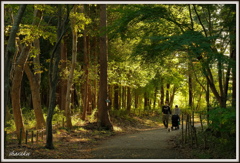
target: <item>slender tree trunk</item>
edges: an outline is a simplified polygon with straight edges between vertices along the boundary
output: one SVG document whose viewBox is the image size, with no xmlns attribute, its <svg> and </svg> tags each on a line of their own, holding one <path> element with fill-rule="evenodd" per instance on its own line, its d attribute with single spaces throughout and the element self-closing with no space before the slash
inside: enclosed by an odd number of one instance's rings
<svg viewBox="0 0 240 163">
<path fill-rule="evenodd" d="M 114 108 L 115 110 L 119 110 L 119 87 L 116 83 L 114 86 Z"/>
<path fill-rule="evenodd" d="M 49 149 L 53 149 L 54 148 L 53 143 L 52 124 L 52 120 L 56 103 L 56 89 L 57 85 L 56 85 L 58 78 L 58 67 L 60 59 L 60 48 L 59 46 L 62 39 L 62 38 L 67 30 L 67 28 L 66 27 L 69 21 L 69 14 L 70 10 L 68 4 L 67 7 L 67 15 L 65 20 L 63 24 L 62 23 L 62 6 L 60 5 L 58 5 L 58 23 L 57 38 L 57 42 L 56 42 L 54 47 L 53 50 L 49 67 L 49 75 L 50 93 L 49 105 L 46 123 L 46 143 L 45 147 Z"/>
<path fill-rule="evenodd" d="M 172 108 L 173 107 L 173 103 L 175 95 L 175 94 L 177 90 L 176 86 L 174 85 L 172 93 L 170 96 L 170 107 Z"/>
<path fill-rule="evenodd" d="M 135 89 L 135 109 L 138 109 L 139 105 L 139 94 L 137 89 Z"/>
<path fill-rule="evenodd" d="M 169 92 L 170 88 L 170 84 L 168 82 L 166 90 L 166 101 L 170 102 Z"/>
<path fill-rule="evenodd" d="M 60 80 L 60 95 L 59 99 L 60 99 L 59 103 L 60 107 L 61 110 L 65 110 L 66 104 L 66 100 L 67 84 L 67 77 L 65 73 L 67 64 L 67 52 L 66 39 L 63 38 L 63 42 L 62 40 L 60 47 L 61 47 L 61 67 L 60 65 L 61 72 L 61 76 L 62 76 Z"/>
<path fill-rule="evenodd" d="M 24 72 L 24 68 L 29 55 L 30 47 L 31 46 L 28 46 L 24 45 L 24 47 L 21 53 L 13 67 L 13 75 L 11 93 L 12 106 L 13 110 L 15 124 L 17 133 L 18 133 L 18 138 L 20 135 L 20 129 L 22 129 L 22 138 L 26 137 L 25 136 L 24 127 L 22 120 L 21 105 L 20 98 L 21 100 L 21 89 L 22 77 Z"/>
<path fill-rule="evenodd" d="M 72 60 L 70 73 L 68 77 L 67 87 L 66 98 L 65 113 L 67 125 L 67 128 L 71 129 L 72 128 L 71 115 L 71 90 L 73 82 L 73 77 L 76 64 L 77 50 L 77 30 L 76 32 L 75 27 L 76 23 L 74 18 L 71 22 L 72 28 Z M 74 14 L 76 14 L 76 4 L 73 9 Z"/>
<path fill-rule="evenodd" d="M 164 86 L 162 84 L 160 90 L 161 95 L 160 100 L 160 106 L 163 106 L 164 104 Z"/>
<path fill-rule="evenodd" d="M 131 107 L 131 103 L 132 99 L 131 94 L 131 88 L 129 87 L 127 87 L 127 109 L 128 113 L 130 113 Z"/>
<path fill-rule="evenodd" d="M 6 116 L 7 106 L 9 101 L 9 97 L 10 85 L 9 87 L 10 74 L 11 64 L 12 66 L 11 60 L 13 57 L 16 51 L 16 47 L 15 42 L 16 38 L 16 34 L 18 31 L 20 22 L 21 22 L 23 15 L 27 6 L 26 4 L 21 4 L 23 5 L 20 5 L 18 12 L 14 20 L 14 23 L 11 29 L 11 30 L 8 41 L 6 49 L 4 55 L 4 126 L 6 123 Z"/>
<path fill-rule="evenodd" d="M 36 77 L 34 77 L 34 75 L 31 71 L 28 65 L 26 64 L 25 68 L 25 72 L 27 76 L 30 83 L 30 85 L 32 97 L 33 106 L 36 120 L 37 124 L 36 123 L 36 128 L 40 129 L 41 128 L 45 126 L 45 121 L 43 115 L 41 104 L 40 89 L 40 83 Z"/>
<path fill-rule="evenodd" d="M 35 115 L 37 124 L 36 123 L 36 128 L 40 128 L 39 129 L 45 126 L 45 121 L 43 115 L 41 102 L 40 89 L 41 79 L 40 58 L 40 43 L 39 39 L 35 39 L 34 42 L 34 46 L 39 52 L 33 59 L 34 73 L 31 70 L 27 64 L 25 67 L 25 72 L 27 76 L 29 81 L 30 81 L 30 85 L 32 97 L 32 101 Z M 38 27 L 40 24 L 42 17 L 42 12 L 39 10 L 35 9 L 34 12 L 34 17 L 35 19 L 33 24 L 34 24 Z"/>
<path fill-rule="evenodd" d="M 102 127 L 109 130 L 113 130 L 113 127 L 110 121 L 109 110 L 108 110 L 106 101 L 107 99 L 107 64 L 108 50 L 107 43 L 106 28 L 107 19 L 106 8 L 106 4 L 100 4 L 100 27 L 102 32 L 100 38 L 100 80 L 99 95 L 99 99 L 98 118 L 98 123 L 99 127 Z"/>
<path fill-rule="evenodd" d="M 154 92 L 154 96 L 153 109 L 157 108 L 156 107 L 157 99 L 157 93 L 159 89 L 158 90 L 158 86 L 157 85 Z"/>
<path fill-rule="evenodd" d="M 82 120 L 85 120 L 86 118 L 86 114 L 89 109 L 89 90 L 88 86 L 89 87 L 88 83 L 89 83 L 88 70 L 89 66 L 88 51 L 87 34 L 86 28 L 84 31 L 84 37 L 83 35 L 84 41 L 84 69 L 85 75 L 84 73 L 85 78 L 84 83 L 84 103 L 83 107 Z"/>
</svg>

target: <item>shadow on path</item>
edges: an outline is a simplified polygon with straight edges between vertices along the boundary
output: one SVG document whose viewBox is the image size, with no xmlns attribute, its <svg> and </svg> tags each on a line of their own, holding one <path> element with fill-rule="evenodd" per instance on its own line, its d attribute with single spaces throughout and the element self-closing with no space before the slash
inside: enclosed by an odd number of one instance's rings
<svg viewBox="0 0 240 163">
<path fill-rule="evenodd" d="M 111 139 L 105 141 L 101 144 L 92 150 L 92 159 L 176 159 L 180 158 L 176 151 L 178 149 L 170 149 L 168 142 L 171 138 L 171 137 L 176 136 L 176 135 L 181 133 L 181 129 L 168 132 L 167 129 L 159 128 L 161 129 L 156 129 L 152 130 L 144 131 L 132 134 L 128 134 L 123 136 L 118 136 Z"/>
</svg>

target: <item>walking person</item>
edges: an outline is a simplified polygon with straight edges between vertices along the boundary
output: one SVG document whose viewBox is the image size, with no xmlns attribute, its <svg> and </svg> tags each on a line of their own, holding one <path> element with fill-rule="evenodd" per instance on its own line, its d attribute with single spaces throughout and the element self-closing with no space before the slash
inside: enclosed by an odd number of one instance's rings
<svg viewBox="0 0 240 163">
<path fill-rule="evenodd" d="M 171 114 L 171 110 L 169 105 L 168 102 L 169 101 L 166 101 L 164 106 L 162 106 L 162 117 L 163 123 L 166 129 L 168 128 L 169 114 Z"/>
<path fill-rule="evenodd" d="M 173 127 L 177 127 L 178 130 L 179 128 L 180 120 L 180 116 L 181 112 L 179 107 L 177 106 L 179 105 L 175 105 L 175 108 L 173 109 L 172 122 L 172 130 L 173 128 Z"/>
</svg>

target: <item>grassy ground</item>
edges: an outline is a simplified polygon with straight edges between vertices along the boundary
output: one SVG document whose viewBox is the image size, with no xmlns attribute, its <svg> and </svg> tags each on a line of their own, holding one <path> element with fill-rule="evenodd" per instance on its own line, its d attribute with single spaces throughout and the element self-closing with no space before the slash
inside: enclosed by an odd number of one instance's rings
<svg viewBox="0 0 240 163">
<path fill-rule="evenodd" d="M 34 136 L 34 144 L 31 143 L 31 138 L 28 139 L 28 145 L 24 142 L 20 145 L 18 145 L 18 140 L 14 137 L 9 133 L 7 137 L 7 140 L 4 152 L 4 158 L 7 159 L 91 159 L 90 153 L 91 149 L 95 146 L 101 141 L 113 136 L 118 135 L 137 132 L 143 130 L 153 128 L 160 127 L 160 117 L 157 115 L 148 117 L 148 116 L 122 116 L 113 115 L 111 119 L 112 123 L 114 127 L 114 131 L 100 131 L 96 126 L 96 122 L 93 121 L 89 122 L 82 122 L 76 123 L 72 130 L 68 130 L 64 127 L 59 127 L 55 128 L 53 136 L 54 138 L 54 150 L 49 150 L 44 148 L 45 144 L 45 134 L 41 139 L 41 134 L 39 134 L 39 139 L 38 143 L 35 142 L 36 138 Z M 22 154 L 24 156 L 18 156 Z"/>
<path fill-rule="evenodd" d="M 4 158 L 7 159 L 91 159 L 91 149 L 99 144 L 103 140 L 109 139 L 111 137 L 118 135 L 138 132 L 140 131 L 162 127 L 161 116 L 157 113 L 153 113 L 150 115 L 145 114 L 137 115 L 128 115 L 121 113 L 115 113 L 117 112 L 111 114 L 111 120 L 114 127 L 114 131 L 103 131 L 99 130 L 96 126 L 96 122 L 93 117 L 90 121 L 76 121 L 72 130 L 68 130 L 60 125 L 54 129 L 54 144 L 55 150 L 49 150 L 44 148 L 45 144 L 45 136 L 41 140 L 41 136 L 39 136 L 39 142 L 31 144 L 31 138 L 29 138 L 28 144 L 22 143 L 22 145 L 18 145 L 18 141 L 13 137 L 9 133 L 7 140 L 4 152 Z M 204 136 L 199 131 L 197 138 L 199 144 L 193 143 L 189 138 L 186 143 L 183 143 L 180 134 L 176 137 L 169 140 L 169 145 L 173 148 L 178 149 L 179 154 L 183 155 L 183 158 L 188 159 L 235 159 L 236 153 L 234 143 L 237 141 L 233 139 L 230 141 L 221 139 L 208 135 L 207 140 L 205 145 L 204 142 Z M 22 154 L 23 156 L 18 156 Z"/>
</svg>

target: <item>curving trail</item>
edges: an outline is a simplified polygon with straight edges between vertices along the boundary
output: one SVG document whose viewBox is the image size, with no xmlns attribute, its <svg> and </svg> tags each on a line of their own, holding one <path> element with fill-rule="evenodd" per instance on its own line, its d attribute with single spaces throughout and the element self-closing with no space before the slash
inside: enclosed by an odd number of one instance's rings
<svg viewBox="0 0 240 163">
<path fill-rule="evenodd" d="M 118 136 L 108 140 L 104 141 L 98 146 L 96 148 L 92 149 L 92 158 L 95 159 L 179 159 L 182 157 L 177 153 L 176 149 L 171 149 L 169 143 L 168 143 L 170 139 L 177 135 L 181 135 L 181 129 L 168 132 L 167 129 L 161 128 L 159 129 L 150 130 L 146 131 L 142 131 L 137 133 L 124 135 L 125 136 Z"/>
</svg>

